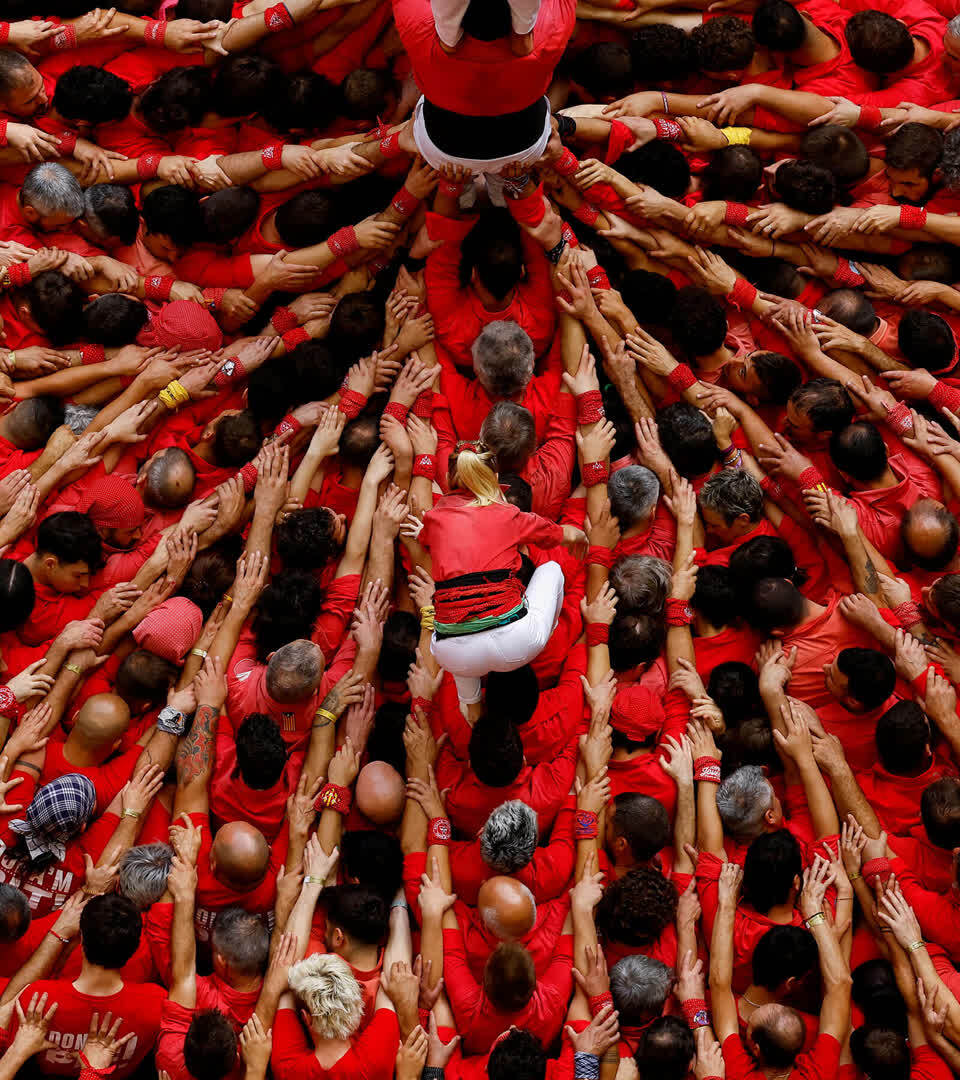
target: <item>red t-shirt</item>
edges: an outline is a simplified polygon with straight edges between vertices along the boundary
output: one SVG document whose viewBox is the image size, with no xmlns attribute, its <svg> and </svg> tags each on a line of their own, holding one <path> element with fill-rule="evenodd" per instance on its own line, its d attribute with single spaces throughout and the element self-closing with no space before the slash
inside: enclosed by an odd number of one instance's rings
<svg viewBox="0 0 960 1080">
<path fill-rule="evenodd" d="M 97 996 L 79 993 L 70 982 L 58 980 L 40 980 L 25 989 L 27 1002 L 34 993 L 48 995 L 47 1004 L 59 1003 L 47 1037 L 55 1046 L 37 1055 L 35 1060 L 43 1073 L 64 1076 L 79 1076 L 82 1067 L 74 1052 L 83 1048 L 93 1014 L 99 1012 L 101 1019 L 109 1012 L 122 1019 L 120 1035 L 134 1031 L 134 1037 L 123 1048 L 112 1076 L 121 1080 L 131 1075 L 154 1047 L 160 1027 L 160 1012 L 167 995 L 165 988 L 155 984 L 125 984 L 115 995 Z"/>
<path fill-rule="evenodd" d="M 790 1071 L 790 1076 L 796 1080 L 834 1080 L 838 1073 L 841 1044 L 831 1034 L 819 1034 L 812 1050 L 799 1054 Z M 723 1043 L 722 1048 L 727 1080 L 765 1080 L 765 1075 L 746 1051 L 739 1034 L 731 1034 Z"/>
<path fill-rule="evenodd" d="M 132 774 L 143 747 L 137 746 L 97 766 L 77 766 L 68 761 L 64 753 L 65 743 L 53 737 L 46 746 L 44 762 L 39 782 L 41 786 L 65 774 L 78 773 L 88 777 L 94 785 L 97 794 L 96 813 L 101 815 Z"/>
<path fill-rule="evenodd" d="M 276 1015 L 273 1028 L 272 1069 L 275 1080 L 390 1080 L 393 1074 L 399 1037 L 399 1030 L 395 1012 L 390 1009 L 378 1009 L 370 1023 L 351 1039 L 351 1046 L 339 1060 L 328 1069 L 323 1067 L 316 1057 L 312 1040 L 293 1009 L 281 1008 Z"/>
</svg>

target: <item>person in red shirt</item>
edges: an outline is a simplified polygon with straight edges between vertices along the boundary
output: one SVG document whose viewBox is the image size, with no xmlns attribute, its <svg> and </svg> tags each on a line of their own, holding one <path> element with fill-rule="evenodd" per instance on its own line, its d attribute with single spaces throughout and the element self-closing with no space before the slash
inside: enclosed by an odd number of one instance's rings
<svg viewBox="0 0 960 1080">
<path fill-rule="evenodd" d="M 808 922 L 818 947 L 824 988 L 818 1036 L 811 1051 L 802 1053 L 806 1030 L 801 1017 L 792 1009 L 778 1003 L 768 1003 L 755 1010 L 748 1020 L 746 1036 L 741 1038 L 737 1004 L 733 989 L 733 938 L 737 899 L 742 871 L 733 864 L 723 864 L 719 878 L 718 909 L 712 935 L 709 979 L 713 1028 L 721 1044 L 726 1073 L 730 1080 L 760 1080 L 771 1067 L 786 1068 L 806 1080 L 827 1080 L 837 1075 L 842 1045 L 847 1036 L 850 1020 L 850 970 L 841 952 L 836 932 L 821 910 L 826 892 L 828 864 L 822 860 L 810 873 L 799 896 L 802 915 Z"/>
<path fill-rule="evenodd" d="M 46 1001 L 59 1004 L 48 1034 L 50 1046 L 37 1055 L 38 1069 L 46 1075 L 78 1077 L 83 1067 L 75 1052 L 82 1047 L 95 1012 L 102 1016 L 109 1012 L 121 1020 L 122 1034 L 134 1036 L 125 1042 L 119 1054 L 114 1075 L 123 1078 L 131 1076 L 154 1047 L 159 1030 L 161 1005 L 166 999 L 166 989 L 155 984 L 127 984 L 119 973 L 138 948 L 142 927 L 141 915 L 131 900 L 115 895 L 93 897 L 85 907 L 80 920 L 80 933 L 83 952 L 83 969 L 75 981 L 41 980 L 27 988 L 28 998 L 31 993 L 47 994 Z"/>
</svg>

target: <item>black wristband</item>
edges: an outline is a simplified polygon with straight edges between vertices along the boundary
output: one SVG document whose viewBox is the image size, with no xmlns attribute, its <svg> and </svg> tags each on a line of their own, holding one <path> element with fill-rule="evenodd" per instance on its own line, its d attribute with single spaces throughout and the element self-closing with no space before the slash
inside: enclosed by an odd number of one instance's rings
<svg viewBox="0 0 960 1080">
<path fill-rule="evenodd" d="M 554 247 L 546 251 L 546 256 L 549 262 L 555 265 L 558 264 L 561 257 L 566 247 L 567 242 L 565 238 L 561 238 L 561 241 Z"/>
<path fill-rule="evenodd" d="M 421 1080 L 444 1080 L 444 1068 L 435 1066 L 424 1066 L 421 1075 Z"/>
</svg>

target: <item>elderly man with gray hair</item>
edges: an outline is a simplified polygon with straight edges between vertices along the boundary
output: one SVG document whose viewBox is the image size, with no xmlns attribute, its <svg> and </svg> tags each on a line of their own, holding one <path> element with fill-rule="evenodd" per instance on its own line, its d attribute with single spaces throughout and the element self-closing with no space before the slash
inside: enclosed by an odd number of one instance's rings
<svg viewBox="0 0 960 1080">
<path fill-rule="evenodd" d="M 5 238 L 19 241 L 30 246 L 40 246 L 35 235 L 67 228 L 84 214 L 83 190 L 74 176 L 63 166 L 54 162 L 44 162 L 33 167 L 27 174 L 16 197 L 16 206 L 11 206 L 12 198 L 0 206 L 0 222 L 4 227 Z"/>
</svg>

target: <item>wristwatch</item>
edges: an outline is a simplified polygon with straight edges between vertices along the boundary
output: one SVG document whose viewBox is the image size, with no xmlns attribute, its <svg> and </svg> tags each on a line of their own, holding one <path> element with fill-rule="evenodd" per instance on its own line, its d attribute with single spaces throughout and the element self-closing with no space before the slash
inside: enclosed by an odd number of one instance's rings
<svg viewBox="0 0 960 1080">
<path fill-rule="evenodd" d="M 167 704 L 159 713 L 157 719 L 157 726 L 160 731 L 177 736 L 182 736 L 186 730 L 187 720 L 185 715 Z"/>
</svg>

